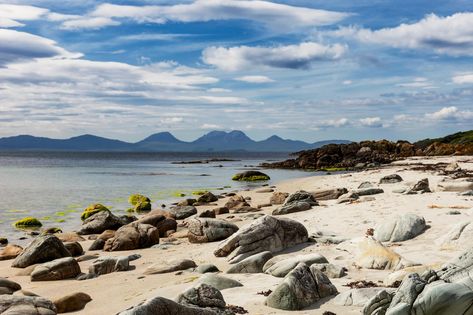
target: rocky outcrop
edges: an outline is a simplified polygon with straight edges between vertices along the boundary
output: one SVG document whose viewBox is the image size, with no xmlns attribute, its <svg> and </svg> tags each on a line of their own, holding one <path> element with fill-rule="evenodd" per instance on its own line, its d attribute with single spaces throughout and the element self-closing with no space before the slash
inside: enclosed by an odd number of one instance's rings
<svg viewBox="0 0 473 315">
<path fill-rule="evenodd" d="M 412 213 L 409 213 L 404 215 L 395 217 L 397 218 L 387 220 L 383 223 L 375 228 L 374 237 L 378 240 L 384 242 L 399 242 L 411 239 L 422 233 L 427 227 L 424 218 Z"/>
<path fill-rule="evenodd" d="M 70 257 L 66 257 L 58 259 L 36 266 L 31 274 L 31 281 L 50 281 L 68 279 L 77 277 L 81 272 L 80 266 L 74 258 Z"/>
<path fill-rule="evenodd" d="M 303 263 L 300 263 L 286 276 L 281 284 L 270 294 L 266 300 L 266 305 L 275 308 L 285 310 L 300 310 L 316 302 L 325 297 L 337 294 L 336 288 L 324 274 L 318 270 L 310 267 Z"/>
<path fill-rule="evenodd" d="M 116 216 L 108 210 L 104 211 L 100 211 L 90 216 L 84 220 L 81 227 L 77 232 L 78 234 L 82 235 L 95 234 L 99 234 L 107 230 L 116 230 L 126 223 L 121 218 Z"/>
<path fill-rule="evenodd" d="M 272 214 L 277 215 L 287 214 L 296 212 L 305 211 L 310 209 L 314 206 L 318 206 L 318 203 L 312 194 L 308 192 L 302 190 L 290 195 L 285 202 L 282 207 L 275 209 Z"/>
<path fill-rule="evenodd" d="M 188 221 L 188 238 L 191 243 L 202 243 L 218 241 L 223 240 L 227 238 L 238 230 L 238 227 L 233 223 L 222 220 L 215 219 L 209 218 L 195 218 Z"/>
<path fill-rule="evenodd" d="M 116 232 L 114 236 L 106 241 L 104 247 L 104 251 L 112 251 L 131 250 L 136 249 L 147 248 L 159 243 L 159 232 L 157 228 L 148 224 L 132 223 L 119 228 Z"/>
<path fill-rule="evenodd" d="M 265 181 L 270 180 L 270 177 L 266 174 L 259 171 L 244 171 L 246 172 L 239 173 L 233 176 L 231 180 L 240 181 L 251 181 L 249 182 L 256 181 Z"/>
<path fill-rule="evenodd" d="M 308 237 L 308 233 L 305 227 L 299 222 L 286 218 L 276 218 L 272 216 L 264 216 L 243 227 L 220 244 L 213 254 L 218 257 L 225 257 L 229 256 L 230 263 L 236 263 L 252 255 L 265 251 L 269 251 L 273 253 L 278 252 L 284 249 L 307 241 Z"/>
<path fill-rule="evenodd" d="M 263 267 L 263 272 L 271 275 L 277 277 L 284 277 L 297 266 L 301 263 L 303 263 L 310 267 L 313 263 L 314 264 L 328 263 L 327 259 L 323 256 L 317 253 L 310 254 L 304 254 L 288 257 L 282 258 L 277 256 L 267 261 Z"/>
<path fill-rule="evenodd" d="M 24 268 L 35 264 L 47 262 L 56 259 L 66 257 L 70 257 L 71 255 L 64 245 L 56 236 L 52 235 L 46 235 L 44 236 L 39 236 L 28 245 L 21 254 L 16 257 L 12 264 L 12 267 Z"/>
<path fill-rule="evenodd" d="M 23 315 L 56 315 L 57 313 L 56 307 L 54 305 L 51 301 L 41 297 L 28 296 L 12 295 L 0 295 L 0 314 Z"/>
</svg>

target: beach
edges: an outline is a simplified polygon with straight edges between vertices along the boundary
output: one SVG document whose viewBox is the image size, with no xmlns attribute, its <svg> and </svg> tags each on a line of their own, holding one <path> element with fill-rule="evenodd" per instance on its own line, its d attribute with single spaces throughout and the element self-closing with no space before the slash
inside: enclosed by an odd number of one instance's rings
<svg viewBox="0 0 473 315">
<path fill-rule="evenodd" d="M 311 192 L 345 187 L 349 192 L 358 190 L 361 183 L 369 182 L 373 188 L 380 188 L 384 191 L 378 194 L 362 196 L 355 200 L 339 204 L 340 199 L 318 201 L 318 205 L 308 210 L 275 216 L 289 218 L 304 225 L 309 235 L 319 232 L 345 239 L 340 244 L 312 242 L 304 242 L 272 254 L 284 257 L 305 254 L 321 253 L 331 264 L 346 268 L 346 276 L 329 279 L 340 294 L 350 289 L 346 284 L 360 280 L 371 281 L 377 285 L 384 286 L 389 275 L 395 273 L 393 269 L 382 270 L 365 268 L 358 263 L 360 252 L 359 244 L 367 238 L 367 231 L 399 216 L 412 213 L 425 219 L 426 228 L 418 235 L 402 242 L 384 242 L 386 247 L 396 252 L 421 270 L 440 266 L 456 257 L 467 248 L 468 244 L 446 244 L 441 242 L 443 237 L 455 224 L 472 220 L 473 197 L 460 195 L 458 191 L 445 191 L 439 186 L 447 176 L 441 174 L 436 167 L 424 167 L 442 162 L 449 164 L 456 163 L 463 170 L 473 170 L 473 156 L 451 156 L 447 157 L 425 157 L 409 158 L 386 165 L 356 172 L 342 172 L 280 181 L 262 193 L 260 187 L 250 190 L 239 191 L 237 195 L 243 196 L 252 207 L 267 204 L 274 192 L 293 193 L 300 190 Z M 265 306 L 266 297 L 258 292 L 276 289 L 284 279 L 263 273 L 225 273 L 232 266 L 226 257 L 215 257 L 214 252 L 222 241 L 202 243 L 189 243 L 184 222 L 192 217 L 178 221 L 178 231 L 170 236 L 160 238 L 161 247 L 109 252 L 87 250 L 93 242 L 87 234 L 82 236 L 85 240 L 80 243 L 86 254 L 115 257 L 137 254 L 142 256 L 129 263 L 135 267 L 128 271 L 114 272 L 91 279 L 80 281 L 73 279 L 54 281 L 42 281 L 32 282 L 29 275 L 20 275 L 25 269 L 11 267 L 12 260 L 0 261 L 0 275 L 21 285 L 22 289 L 51 300 L 76 292 L 84 292 L 92 298 L 85 308 L 72 314 L 116 314 L 145 300 L 159 296 L 174 300 L 179 294 L 197 283 L 202 274 L 189 269 L 159 274 L 144 274 L 149 266 L 179 259 L 191 259 L 198 266 L 204 264 L 214 264 L 220 271 L 220 275 L 239 281 L 243 286 L 220 290 L 226 303 L 242 307 L 250 314 L 322 314 L 327 311 L 337 314 L 360 314 L 362 306 L 340 305 L 334 295 L 324 298 L 301 310 L 287 311 Z M 269 215 L 282 205 L 271 205 L 250 213 L 232 213 L 217 215 L 217 218 L 236 224 L 240 229 L 263 215 Z M 424 178 L 428 179 L 431 193 L 406 194 L 399 191 L 407 190 Z M 209 204 L 196 206 L 199 214 L 205 210 L 222 207 L 231 197 L 225 197 Z M 380 184 L 380 178 L 396 173 L 402 178 L 401 182 Z M 79 261 L 82 272 L 86 272 L 94 260 Z"/>
</svg>

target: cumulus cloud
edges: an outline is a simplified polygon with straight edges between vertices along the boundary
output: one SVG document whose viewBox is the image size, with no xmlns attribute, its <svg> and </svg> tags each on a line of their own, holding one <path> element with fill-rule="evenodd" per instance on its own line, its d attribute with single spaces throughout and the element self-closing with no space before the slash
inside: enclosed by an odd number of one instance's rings
<svg viewBox="0 0 473 315">
<path fill-rule="evenodd" d="M 310 68 L 313 63 L 318 61 L 335 60 L 340 59 L 347 50 L 346 46 L 338 44 L 330 45 L 326 46 L 315 42 L 304 42 L 297 45 L 293 45 L 269 47 L 255 46 L 256 47 L 244 46 L 240 46 L 227 48 L 223 47 L 210 47 L 205 49 L 202 54 L 202 59 L 205 63 L 226 71 L 236 71 L 261 66 L 266 67 L 296 69 L 305 69 Z"/>
<path fill-rule="evenodd" d="M 361 125 L 365 127 L 367 127 L 378 128 L 383 126 L 382 122 L 380 117 L 365 117 L 367 118 L 363 118 L 359 119 Z"/>
<path fill-rule="evenodd" d="M 445 17 L 441 17 L 434 14 L 427 15 L 424 19 L 412 24 L 402 24 L 396 27 L 376 30 L 366 29 L 355 27 L 342 28 L 330 34 L 343 37 L 355 38 L 361 42 L 379 44 L 396 48 L 417 49 L 430 49 L 440 54 L 455 55 L 473 55 L 473 17 L 473 13 L 469 12 L 458 13 Z"/>
<path fill-rule="evenodd" d="M 235 80 L 250 83 L 257 83 L 255 84 L 262 83 L 267 83 L 274 82 L 274 80 L 266 76 L 260 75 L 249 75 L 247 76 L 243 76 L 235 78 Z"/>
<path fill-rule="evenodd" d="M 244 0 L 198 0 L 191 3 L 170 5 L 152 5 L 144 6 L 122 5 L 112 4 L 108 3 L 99 5 L 90 15 L 98 17 L 104 17 L 116 19 L 129 19 L 141 23 L 157 23 L 162 24 L 168 21 L 185 22 L 193 22 L 219 20 L 240 20 L 242 19 L 254 21 L 265 25 L 270 28 L 287 31 L 299 27 L 308 27 L 333 24 L 350 15 L 346 13 L 300 7 L 258 0 L 254 1 Z M 280 27 L 284 24 L 284 28 Z"/>
<path fill-rule="evenodd" d="M 0 66 L 4 66 L 9 63 L 27 59 L 40 58 L 49 58 L 53 57 L 58 58 L 78 58 L 82 56 L 80 53 L 72 53 L 58 46 L 56 42 L 46 38 L 23 32 L 7 29 L 0 29 Z"/>
<path fill-rule="evenodd" d="M 433 120 L 469 120 L 473 119 L 473 111 L 465 110 L 463 111 L 454 106 L 449 106 L 451 107 L 444 107 L 439 110 L 435 112 L 426 114 L 426 117 Z"/>
<path fill-rule="evenodd" d="M 463 74 L 458 74 L 452 77 L 452 82 L 456 84 L 473 84 L 473 73 L 461 73 Z"/>
<path fill-rule="evenodd" d="M 345 126 L 349 125 L 349 120 L 346 118 L 341 118 L 337 119 L 331 119 L 319 122 L 316 125 L 317 128 L 323 128 L 336 127 L 336 128 Z"/>
<path fill-rule="evenodd" d="M 0 27 L 6 28 L 13 27 L 17 27 L 24 26 L 24 24 L 18 21 L 24 21 L 35 20 L 46 14 L 49 10 L 33 6 L 26 5 L 4 4 L 0 4 Z"/>
</svg>

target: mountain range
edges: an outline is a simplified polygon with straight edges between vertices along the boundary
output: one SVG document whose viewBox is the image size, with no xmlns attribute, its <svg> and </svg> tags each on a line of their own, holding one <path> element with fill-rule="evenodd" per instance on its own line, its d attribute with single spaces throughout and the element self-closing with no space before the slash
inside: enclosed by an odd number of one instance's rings
<svg viewBox="0 0 473 315">
<path fill-rule="evenodd" d="M 142 140 L 135 143 L 131 143 L 118 140 L 110 139 L 88 134 L 66 139 L 56 139 L 27 135 L 23 135 L 0 138 L 0 151 L 89 151 L 102 152 L 106 151 L 143 152 L 214 152 L 237 151 L 264 152 L 292 152 L 318 148 L 326 144 L 333 143 L 339 144 L 351 142 L 346 140 L 330 140 L 311 143 L 295 140 L 283 139 L 275 135 L 261 141 L 255 141 L 250 138 L 242 131 L 235 130 L 230 132 L 220 131 L 212 131 L 191 142 L 181 141 L 169 132 L 162 132 L 154 134 Z"/>
</svg>

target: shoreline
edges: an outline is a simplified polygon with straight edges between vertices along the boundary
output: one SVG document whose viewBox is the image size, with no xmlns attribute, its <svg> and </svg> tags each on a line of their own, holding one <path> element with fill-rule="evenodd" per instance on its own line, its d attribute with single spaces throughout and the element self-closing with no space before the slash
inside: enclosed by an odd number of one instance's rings
<svg viewBox="0 0 473 315">
<path fill-rule="evenodd" d="M 456 192 L 440 192 L 437 187 L 443 176 L 430 171 L 409 170 L 409 163 L 435 164 L 441 161 L 448 163 L 457 161 L 461 168 L 473 170 L 473 156 L 460 156 L 456 157 L 421 157 L 411 158 L 374 169 L 351 173 L 312 176 L 280 181 L 276 185 L 275 191 L 291 193 L 301 189 L 308 191 L 343 187 L 355 191 L 361 182 L 369 181 L 383 189 L 384 193 L 372 196 L 361 197 L 357 202 L 340 204 L 335 200 L 320 201 L 318 205 L 309 210 L 278 216 L 291 218 L 303 224 L 310 234 L 323 230 L 350 240 L 339 245 L 308 243 L 288 249 L 277 255 L 288 257 L 295 254 L 320 253 L 330 262 L 348 269 L 346 277 L 330 279 L 340 293 L 350 289 L 345 286 L 348 282 L 365 279 L 378 283 L 391 274 L 393 270 L 377 270 L 354 267 L 357 255 L 356 242 L 365 235 L 366 231 L 395 216 L 413 212 L 423 217 L 430 227 L 415 238 L 394 244 L 391 248 L 408 260 L 425 265 L 439 265 L 457 256 L 464 248 L 442 248 L 437 240 L 457 222 L 472 220 L 473 197 L 458 196 Z M 95 279 L 81 281 L 73 280 L 31 282 L 28 276 L 15 275 L 22 269 L 10 268 L 12 260 L 0 261 L 0 275 L 21 284 L 22 288 L 49 299 L 53 299 L 75 292 L 85 292 L 93 298 L 83 310 L 72 314 L 115 314 L 148 298 L 159 296 L 174 299 L 180 293 L 194 285 L 200 274 L 189 271 L 176 272 L 154 275 L 143 275 L 146 268 L 153 264 L 174 259 L 193 259 L 197 265 L 212 263 L 225 272 L 230 266 L 226 258 L 214 257 L 213 252 L 220 242 L 192 244 L 185 238 L 177 238 L 182 232 L 178 230 L 176 241 L 165 249 L 152 248 L 117 252 L 99 252 L 100 256 L 111 256 L 115 257 L 137 253 L 143 257 L 131 263 L 137 269 L 103 275 Z M 243 307 L 251 314 L 322 314 L 325 310 L 340 314 L 359 314 L 362 307 L 334 305 L 334 298 L 328 298 L 301 311 L 283 311 L 265 306 L 264 302 L 266 298 L 256 292 L 275 289 L 282 279 L 266 274 L 221 274 L 227 277 L 240 281 L 244 286 L 221 290 L 226 303 Z M 392 192 L 399 188 L 412 186 L 426 176 L 433 193 L 414 195 L 404 195 Z M 238 192 L 244 197 L 250 197 L 252 206 L 267 203 L 272 193 L 260 193 L 254 190 Z M 224 214 L 216 217 L 232 222 L 241 227 L 253 221 L 247 214 Z M 379 178 L 393 173 L 399 174 L 403 179 L 401 183 L 377 185 Z M 211 208 L 222 206 L 229 198 L 217 200 L 216 205 L 197 206 L 198 213 Z M 254 213 L 270 214 L 277 206 L 272 205 Z M 79 262 L 82 270 L 86 272 L 92 261 Z M 85 250 L 92 244 L 90 239 L 80 243 Z M 457 207 L 459 214 L 450 215 L 451 207 Z M 160 243 L 165 243 L 167 238 L 162 238 Z"/>
</svg>

